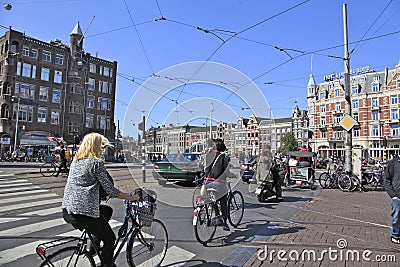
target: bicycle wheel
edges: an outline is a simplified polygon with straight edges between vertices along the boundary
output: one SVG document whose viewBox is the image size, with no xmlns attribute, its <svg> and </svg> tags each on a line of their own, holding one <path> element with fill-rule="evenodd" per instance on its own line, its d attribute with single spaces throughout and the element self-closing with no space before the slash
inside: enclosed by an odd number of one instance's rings
<svg viewBox="0 0 400 267">
<path fill-rule="evenodd" d="M 228 219 L 231 225 L 236 228 L 240 223 L 243 217 L 244 211 L 244 198 L 241 192 L 236 190 L 229 196 L 228 203 Z"/>
<path fill-rule="evenodd" d="M 196 186 L 193 193 L 192 198 L 192 206 L 194 210 L 197 206 L 196 202 L 197 196 L 198 198 L 201 194 L 200 193 L 201 186 Z"/>
<path fill-rule="evenodd" d="M 168 247 L 168 234 L 167 230 L 165 226 L 159 219 L 154 219 L 150 227 L 143 227 L 138 231 L 136 235 L 131 237 L 128 243 L 126 253 L 127 260 L 130 266 L 160 266 L 165 257 Z"/>
<path fill-rule="evenodd" d="M 213 218 L 214 220 L 216 216 L 215 208 L 213 204 L 207 204 L 203 206 L 197 212 L 197 219 L 196 224 L 194 227 L 195 235 L 198 242 L 204 245 L 211 241 L 212 237 L 213 238 L 216 231 L 216 223 L 212 224 L 211 222 Z"/>
<path fill-rule="evenodd" d="M 339 188 L 343 191 L 353 191 L 354 189 L 353 190 L 354 185 L 352 180 L 350 176 L 346 174 L 341 174 L 338 178 L 338 184 Z"/>
<path fill-rule="evenodd" d="M 319 179 L 320 186 L 325 189 L 330 187 L 331 180 L 330 178 L 330 174 L 329 176 L 328 172 L 324 172 L 320 174 Z"/>
<path fill-rule="evenodd" d="M 66 247 L 59 250 L 47 257 L 45 261 L 39 267 L 50 267 L 58 266 L 56 267 L 77 266 L 87 267 L 86 266 L 94 267 L 96 266 L 95 262 L 93 258 L 88 251 L 84 250 L 81 251 L 79 247 L 76 246 L 72 247 Z"/>
<path fill-rule="evenodd" d="M 54 164 L 50 163 L 45 163 L 40 166 L 40 172 L 43 176 L 48 177 L 49 177 L 55 174 L 56 172 L 56 168 Z"/>
</svg>

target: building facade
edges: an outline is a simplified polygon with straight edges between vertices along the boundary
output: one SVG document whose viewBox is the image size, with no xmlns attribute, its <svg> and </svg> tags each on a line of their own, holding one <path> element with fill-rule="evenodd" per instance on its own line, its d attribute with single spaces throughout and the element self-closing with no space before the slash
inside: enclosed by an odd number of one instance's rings
<svg viewBox="0 0 400 267">
<path fill-rule="evenodd" d="M 0 135 L 10 137 L 12 145 L 16 141 L 16 145 L 27 143 L 26 136 L 61 137 L 69 143 L 82 138 L 88 132 L 99 132 L 114 142 L 116 129 L 114 120 L 117 62 L 113 62 L 96 57 L 84 51 L 83 46 L 84 38 L 78 21 L 70 35 L 70 43 L 67 45 L 58 40 L 46 42 L 33 38 L 10 28 L 0 39 Z M 31 145 L 35 145 L 34 141 Z"/>
<path fill-rule="evenodd" d="M 399 121 L 400 63 L 392 70 L 386 69 L 380 72 L 371 70 L 367 67 L 359 69 L 350 76 L 350 91 L 351 115 L 357 122 L 351 131 L 352 137 L 352 146 L 362 148 L 364 152 L 364 157 L 370 157 L 378 159 L 384 159 L 392 155 L 398 154 L 400 149 Z M 308 85 L 308 103 L 310 118 L 310 128 L 314 134 L 310 141 L 311 147 L 315 147 L 324 157 L 330 157 L 335 154 L 339 157 L 344 156 L 346 134 L 351 134 L 343 129 L 340 123 L 345 113 L 345 102 L 344 79 L 339 75 L 329 75 L 324 82 L 317 84 L 311 73 Z"/>
</svg>

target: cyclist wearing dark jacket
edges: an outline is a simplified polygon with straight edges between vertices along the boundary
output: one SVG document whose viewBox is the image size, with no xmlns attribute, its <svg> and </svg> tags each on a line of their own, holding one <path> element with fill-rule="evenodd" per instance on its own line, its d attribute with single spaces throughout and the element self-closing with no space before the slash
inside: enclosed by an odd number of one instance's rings
<svg viewBox="0 0 400 267">
<path fill-rule="evenodd" d="M 226 185 L 226 178 L 233 175 L 229 170 L 229 159 L 225 153 L 226 147 L 222 139 L 213 139 L 214 143 L 213 149 L 207 153 L 206 158 L 206 164 L 205 173 L 209 183 L 207 185 L 208 188 L 216 188 L 218 193 L 217 198 L 219 199 L 221 206 L 221 211 L 223 219 L 223 230 L 230 231 L 229 227 L 227 224 L 227 217 L 228 213 L 227 198 L 228 191 Z"/>
<path fill-rule="evenodd" d="M 396 157 L 389 162 L 385 171 L 385 175 L 384 184 L 385 189 L 392 200 L 391 209 L 392 207 L 391 216 L 391 229 L 390 233 L 392 242 L 400 245 L 400 184 L 400 157 Z"/>
<path fill-rule="evenodd" d="M 60 164 L 57 172 L 55 176 L 59 176 L 60 173 L 62 168 L 64 168 L 67 175 L 69 174 L 69 171 L 67 165 L 67 161 L 65 153 L 64 145 L 60 145 L 61 150 L 60 151 Z"/>
</svg>

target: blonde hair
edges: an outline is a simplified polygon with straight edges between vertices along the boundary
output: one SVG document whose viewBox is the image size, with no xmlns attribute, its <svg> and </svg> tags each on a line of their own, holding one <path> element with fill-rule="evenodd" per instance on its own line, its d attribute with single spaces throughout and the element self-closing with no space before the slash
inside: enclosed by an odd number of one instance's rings
<svg viewBox="0 0 400 267">
<path fill-rule="evenodd" d="M 92 158 L 101 159 L 102 150 L 107 146 L 111 145 L 110 144 L 108 139 L 102 135 L 98 133 L 93 132 L 86 135 L 85 135 L 79 148 L 74 158 L 74 162 L 75 161 L 88 158 Z"/>
</svg>

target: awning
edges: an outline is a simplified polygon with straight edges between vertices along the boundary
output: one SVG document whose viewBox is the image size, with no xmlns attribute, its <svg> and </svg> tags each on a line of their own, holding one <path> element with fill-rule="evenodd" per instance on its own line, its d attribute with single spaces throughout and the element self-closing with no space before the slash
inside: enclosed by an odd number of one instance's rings
<svg viewBox="0 0 400 267">
<path fill-rule="evenodd" d="M 29 135 L 23 135 L 21 139 L 20 140 L 20 145 L 55 145 L 55 143 L 50 141 L 47 137 L 46 135 L 40 134 L 31 134 Z"/>
</svg>

